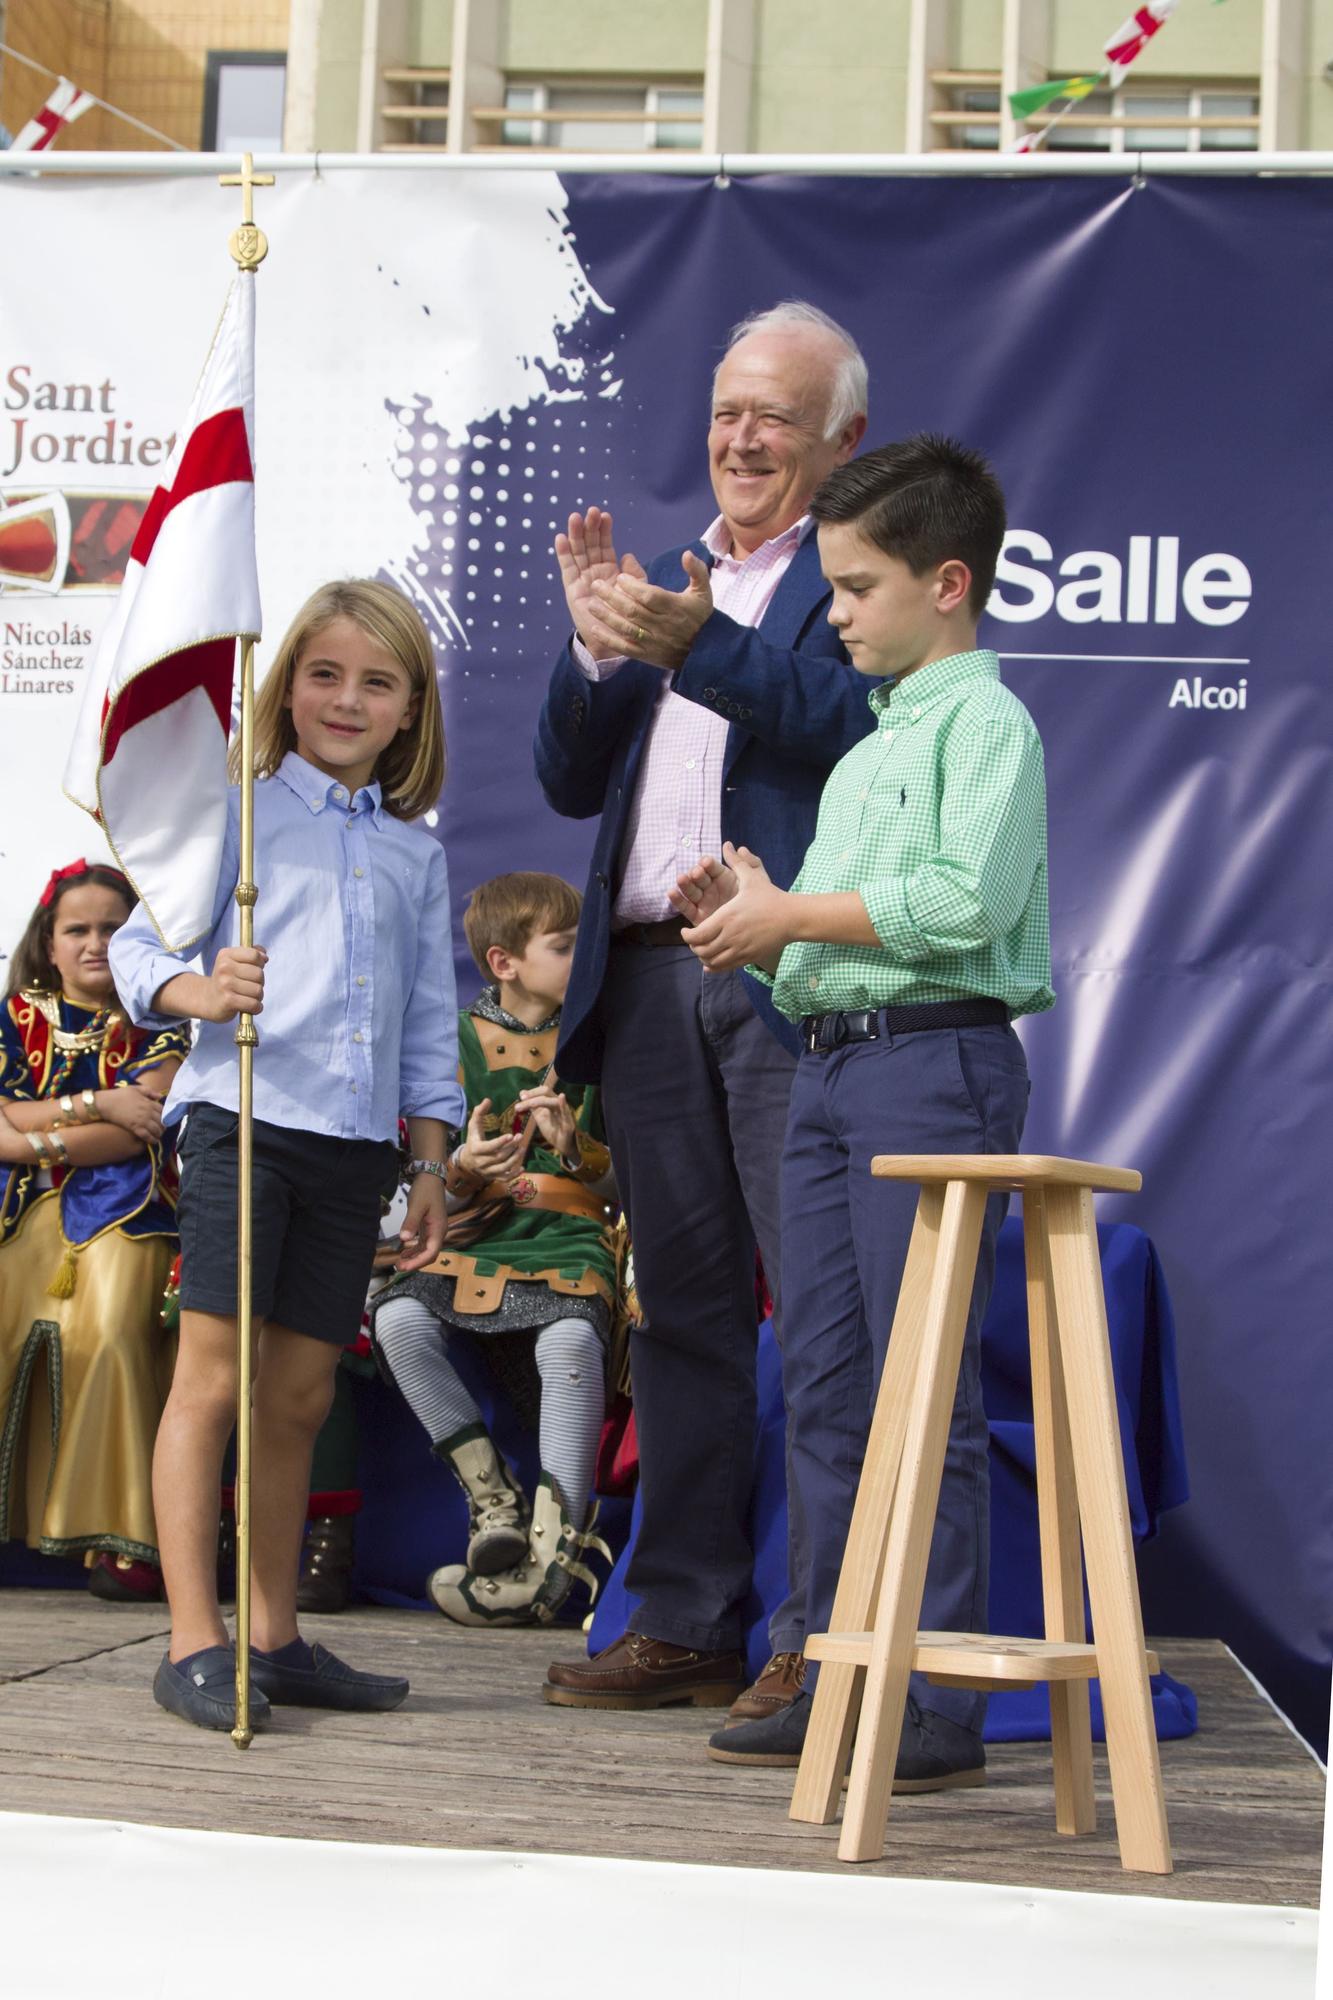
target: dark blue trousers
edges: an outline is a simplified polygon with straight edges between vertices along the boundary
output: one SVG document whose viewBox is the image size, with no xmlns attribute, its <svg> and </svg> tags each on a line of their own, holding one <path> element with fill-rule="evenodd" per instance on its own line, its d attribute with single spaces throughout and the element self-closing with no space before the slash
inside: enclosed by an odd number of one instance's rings
<svg viewBox="0 0 1333 2000">
<path fill-rule="evenodd" d="M 800 1057 L 792 1094 L 782 1178 L 783 1368 L 789 1423 L 789 1458 L 801 1505 L 808 1561 L 806 1631 L 827 1631 L 916 1209 L 916 1186 L 871 1179 L 870 1162 L 875 1153 L 1015 1153 L 1021 1141 L 1029 1088 L 1024 1050 L 1011 1027 L 915 1032 Z M 980 1328 L 993 1284 L 996 1235 L 1007 1204 L 995 1196 L 988 1202 L 920 1619 L 923 1629 L 986 1630 L 989 1549 L 988 1431 L 980 1390 Z M 932 1687 L 914 1676 L 913 1691 L 921 1705 L 979 1730 L 984 1716 L 984 1696 Z"/>
<path fill-rule="evenodd" d="M 638 1294 L 646 1319 L 631 1340 L 631 1367 L 640 1459 L 641 1527 L 626 1585 L 641 1602 L 633 1627 L 651 1637 L 704 1650 L 738 1647 L 753 1561 L 748 1519 L 755 1463 L 757 1321 L 754 1292 L 756 1243 L 775 1297 L 774 1325 L 780 1336 L 779 1176 L 795 1059 L 757 1015 L 739 973 L 708 975 L 686 947 L 613 944 L 604 993 L 606 1040 L 602 1077 L 604 1116 L 617 1178 L 632 1232 Z M 804 1589 L 798 1507 L 788 1516 L 792 1591 L 769 1623 L 773 1651 L 799 1650 Z"/>
</svg>

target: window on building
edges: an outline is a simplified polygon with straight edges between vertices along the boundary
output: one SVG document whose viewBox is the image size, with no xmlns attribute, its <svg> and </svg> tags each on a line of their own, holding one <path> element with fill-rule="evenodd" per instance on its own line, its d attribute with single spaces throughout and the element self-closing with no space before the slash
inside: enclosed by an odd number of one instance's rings
<svg viewBox="0 0 1333 2000">
<path fill-rule="evenodd" d="M 997 71 L 933 71 L 930 79 L 937 96 L 937 108 L 930 114 L 934 148 L 948 150 L 997 150 L 999 145 L 1000 105 L 1000 76 Z"/>
<path fill-rule="evenodd" d="M 382 151 L 445 151 L 447 146 L 450 71 L 446 68 L 394 67 L 383 70 L 384 95 L 380 110 L 387 136 Z"/>
<path fill-rule="evenodd" d="M 700 149 L 702 142 L 703 89 L 701 83 L 661 83 L 638 80 L 548 81 L 515 79 L 506 85 L 503 106 L 480 108 L 473 114 L 485 135 L 482 146 L 526 147 L 574 152 L 609 152 Z"/>
<path fill-rule="evenodd" d="M 1219 89 L 1185 84 L 1127 85 L 1116 91 L 1095 91 L 1057 124 L 1044 144 L 1048 150 L 1159 151 L 1244 150 L 1258 147 L 1259 99 L 1257 83 Z M 1039 130 L 1043 121 L 1029 120 L 1028 131 Z"/>
<path fill-rule="evenodd" d="M 281 52 L 209 51 L 206 62 L 202 150 L 229 153 L 273 153 L 282 149 L 286 57 Z"/>
</svg>

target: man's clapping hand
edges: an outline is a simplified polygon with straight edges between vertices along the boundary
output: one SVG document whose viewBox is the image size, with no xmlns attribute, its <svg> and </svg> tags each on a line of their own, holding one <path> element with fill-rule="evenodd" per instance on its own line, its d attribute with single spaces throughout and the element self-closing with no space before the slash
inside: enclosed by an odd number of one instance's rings
<svg viewBox="0 0 1333 2000">
<path fill-rule="evenodd" d="M 592 507 L 584 515 L 570 514 L 567 533 L 556 535 L 554 547 L 571 620 L 581 640 L 595 660 L 622 656 L 629 650 L 603 618 L 601 604 L 595 593 L 596 586 L 613 583 L 622 573 L 641 580 L 645 573 L 633 554 L 618 560 L 614 546 L 611 512 Z"/>
<path fill-rule="evenodd" d="M 698 633 L 714 609 L 709 568 L 693 551 L 685 550 L 681 559 L 687 582 L 680 592 L 649 584 L 637 563 L 632 570 L 623 562 L 615 575 L 594 577 L 591 584 L 601 628 L 622 653 L 672 672 L 683 664 Z"/>
</svg>

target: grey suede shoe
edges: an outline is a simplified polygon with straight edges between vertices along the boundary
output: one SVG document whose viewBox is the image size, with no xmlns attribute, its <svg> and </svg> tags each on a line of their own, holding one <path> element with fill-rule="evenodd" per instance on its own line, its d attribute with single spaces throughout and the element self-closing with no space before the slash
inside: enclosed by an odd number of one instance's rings
<svg viewBox="0 0 1333 2000">
<path fill-rule="evenodd" d="M 235 1681 L 236 1665 L 234 1648 L 230 1645 L 210 1647 L 192 1656 L 187 1674 L 179 1672 L 166 1654 L 156 1673 L 152 1694 L 160 1707 L 199 1727 L 230 1732 L 235 1724 Z M 256 1683 L 253 1674 L 250 1695 L 250 1725 L 255 1731 L 266 1726 L 271 1714 L 269 1699 Z"/>
<path fill-rule="evenodd" d="M 763 1718 L 731 1724 L 716 1732 L 708 1741 L 708 1756 L 717 1761 L 761 1767 L 796 1767 L 799 1763 L 807 1731 L 812 1704 L 812 1694 L 800 1691 L 786 1706 Z"/>
<path fill-rule="evenodd" d="M 893 1793 L 911 1794 L 980 1786 L 986 1782 L 984 1748 L 980 1734 L 960 1726 L 936 1711 L 923 1709 L 909 1693 L 894 1776 Z"/>
<path fill-rule="evenodd" d="M 894 1794 L 910 1794 L 979 1786 L 985 1783 L 985 1757 L 981 1737 L 933 1711 L 923 1710 L 909 1693 L 893 1783 Z M 787 1707 L 765 1719 L 730 1725 L 709 1738 L 708 1755 L 716 1761 L 762 1767 L 797 1767 L 808 1731 L 813 1695 L 802 1691 Z"/>
</svg>

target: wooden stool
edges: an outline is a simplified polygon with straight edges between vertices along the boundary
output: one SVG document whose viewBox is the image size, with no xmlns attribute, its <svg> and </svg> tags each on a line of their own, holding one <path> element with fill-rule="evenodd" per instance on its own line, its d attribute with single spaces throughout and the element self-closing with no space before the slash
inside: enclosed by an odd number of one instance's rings
<svg viewBox="0 0 1333 2000">
<path fill-rule="evenodd" d="M 1093 1206 L 1093 1190 L 1138 1191 L 1142 1177 L 1132 1171 L 1044 1156 L 876 1156 L 874 1176 L 920 1183 L 921 1193 L 828 1633 L 807 1637 L 806 1655 L 822 1662 L 790 1817 L 824 1825 L 834 1819 L 855 1735 L 839 1859 L 880 1859 L 911 1670 L 944 1687 L 1027 1687 L 1049 1682 L 1057 1829 L 1067 1835 L 1095 1828 L 1088 1680 L 1099 1677 L 1120 1855 L 1124 1869 L 1168 1874 L 1172 1867 L 1149 1683 L 1158 1663 L 1145 1652 Z M 1045 1629 L 1045 1640 L 916 1630 L 987 1196 L 1007 1188 L 1024 1196 L 1026 1264 Z M 1096 1642 L 1086 1643 L 1079 1519 Z"/>
</svg>

